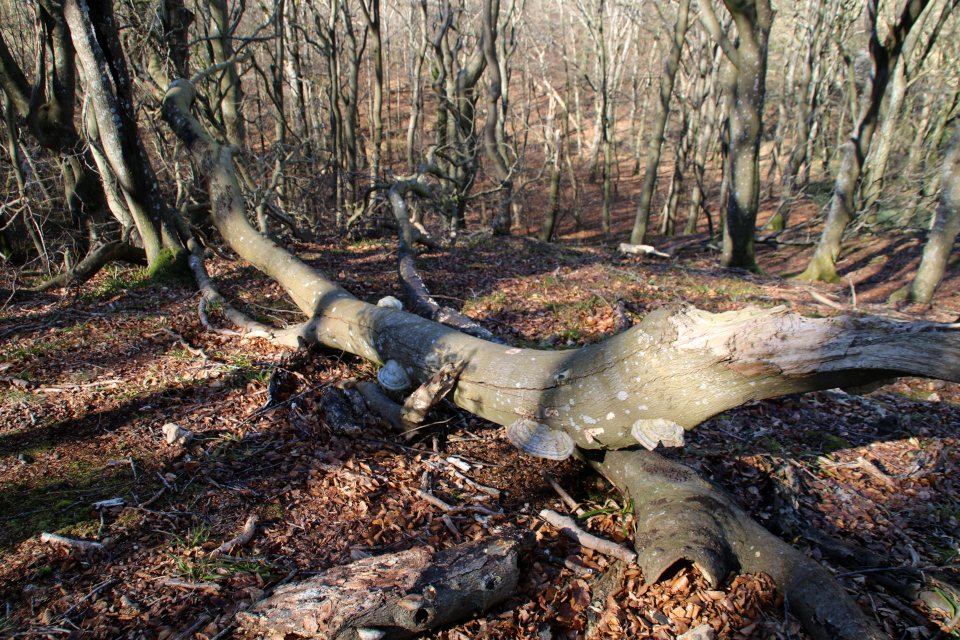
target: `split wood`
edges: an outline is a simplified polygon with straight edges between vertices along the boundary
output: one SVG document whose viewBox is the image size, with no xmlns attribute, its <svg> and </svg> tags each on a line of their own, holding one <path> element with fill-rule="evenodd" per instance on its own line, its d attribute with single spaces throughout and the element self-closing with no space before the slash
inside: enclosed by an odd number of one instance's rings
<svg viewBox="0 0 960 640">
<path fill-rule="evenodd" d="M 248 518 L 240 534 L 235 538 L 224 543 L 218 548 L 213 550 L 209 555 L 213 556 L 221 554 L 228 554 L 236 547 L 246 545 L 253 537 L 256 531 L 256 527 L 258 520 L 257 514 L 251 514 Z"/>
<path fill-rule="evenodd" d="M 583 547 L 595 550 L 606 555 L 622 560 L 629 564 L 635 563 L 637 557 L 636 553 L 620 545 L 593 535 L 582 530 L 573 519 L 550 510 L 544 509 L 539 514 L 541 518 L 565 534 Z"/>
<path fill-rule="evenodd" d="M 97 542 L 69 539 L 55 534 L 43 532 L 40 538 L 42 542 L 61 545 L 83 550 L 84 551 L 95 551 L 106 552 L 105 547 L 101 544 Z"/>
</svg>

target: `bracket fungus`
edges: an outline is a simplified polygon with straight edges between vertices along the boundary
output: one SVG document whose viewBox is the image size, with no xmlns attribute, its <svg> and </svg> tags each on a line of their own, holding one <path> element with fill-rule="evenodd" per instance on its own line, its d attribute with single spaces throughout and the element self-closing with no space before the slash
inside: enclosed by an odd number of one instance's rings
<svg viewBox="0 0 960 640">
<path fill-rule="evenodd" d="M 411 386 L 412 382 L 409 376 L 402 366 L 395 360 L 389 360 L 381 369 L 376 376 L 381 386 L 389 391 L 401 391 Z"/>
<path fill-rule="evenodd" d="M 652 451 L 660 444 L 669 447 L 680 447 L 684 445 L 684 430 L 682 426 L 675 422 L 662 418 L 642 419 L 635 422 L 631 430 L 633 437 L 645 448 Z"/>
<path fill-rule="evenodd" d="M 554 429 L 529 419 L 523 418 L 513 423 L 506 428 L 507 437 L 517 448 L 528 454 L 538 457 L 555 460 L 563 460 L 571 456 L 575 448 L 575 444 L 572 438 L 562 430 Z"/>
</svg>

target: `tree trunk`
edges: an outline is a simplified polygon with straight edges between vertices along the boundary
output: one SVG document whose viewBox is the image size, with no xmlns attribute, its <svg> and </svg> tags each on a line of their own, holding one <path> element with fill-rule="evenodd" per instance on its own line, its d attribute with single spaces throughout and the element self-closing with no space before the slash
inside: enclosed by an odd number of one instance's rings
<svg viewBox="0 0 960 640">
<path fill-rule="evenodd" d="M 900 115 L 910 82 L 910 75 L 915 76 L 921 71 L 925 55 L 914 61 L 914 54 L 921 43 L 924 24 L 929 16 L 930 11 L 924 11 L 906 39 L 893 73 L 893 79 L 890 94 L 886 99 L 886 106 L 883 120 L 877 138 L 877 142 L 869 156 L 861 189 L 864 211 L 873 208 L 880 196 L 889 158 L 901 120 Z M 943 6 L 937 25 L 929 35 L 923 49 L 929 50 L 933 45 L 940 27 L 949 16 L 958 0 L 952 0 Z"/>
<path fill-rule="evenodd" d="M 410 112 L 407 129 L 406 140 L 406 155 L 408 170 L 415 171 L 418 163 L 415 152 L 415 136 L 422 108 L 422 88 L 421 84 L 422 68 L 428 44 L 427 29 L 427 22 L 428 18 L 426 0 L 420 0 L 417 4 L 419 9 L 420 29 L 420 43 L 417 51 L 411 75 L 411 93 Z"/>
<path fill-rule="evenodd" d="M 78 63 L 83 72 L 86 92 L 94 113 L 104 156 L 124 198 L 126 207 L 135 222 L 149 262 L 153 262 L 163 245 L 173 249 L 182 248 L 181 235 L 169 213 L 138 132 L 133 104 L 133 92 L 119 40 L 111 3 L 105 0 L 67 0 L 64 5 L 64 17 L 69 25 Z"/>
<path fill-rule="evenodd" d="M 510 207 L 513 191 L 513 184 L 510 178 L 510 171 L 501 150 L 497 135 L 497 126 L 500 119 L 499 107 L 501 103 L 503 79 L 501 73 L 500 63 L 497 57 L 496 28 L 499 11 L 499 0 L 484 0 L 482 12 L 482 33 L 480 46 L 483 50 L 490 76 L 486 100 L 486 118 L 483 130 L 484 149 L 487 157 L 493 167 L 499 182 L 499 205 L 491 226 L 495 235 L 509 235 L 511 230 L 511 216 Z"/>
<path fill-rule="evenodd" d="M 688 24 L 690 0 L 680 0 L 674 34 L 671 44 L 670 53 L 665 65 L 660 84 L 659 100 L 649 144 L 643 182 L 635 220 L 630 239 L 631 244 L 643 244 L 649 223 L 650 212 L 656 187 L 660 159 L 666 126 L 669 115 L 674 82 L 678 69 Z"/>
<path fill-rule="evenodd" d="M 521 419 L 535 420 L 550 429 L 566 431 L 578 446 L 589 449 L 630 447 L 659 419 L 690 429 L 717 413 L 753 399 L 840 386 L 854 386 L 900 374 L 960 380 L 960 336 L 957 331 L 926 323 L 907 324 L 856 318 L 809 319 L 791 314 L 782 309 L 754 309 L 712 314 L 689 308 L 654 311 L 638 326 L 603 343 L 572 351 L 549 352 L 509 348 L 473 338 L 409 314 L 360 302 L 306 264 L 254 231 L 247 221 L 227 149 L 215 144 L 188 111 L 194 95 L 191 84 L 181 80 L 173 84 L 165 98 L 164 117 L 207 171 L 214 209 L 211 216 L 227 243 L 252 264 L 280 282 L 311 320 L 282 334 L 284 342 L 295 345 L 297 336 L 349 351 L 380 364 L 395 358 L 414 379 L 427 380 L 447 361 L 471 354 L 455 392 L 454 401 L 473 413 L 507 426 Z"/>
<path fill-rule="evenodd" d="M 380 0 L 369 0 L 370 4 L 369 10 L 362 0 L 360 6 L 365 18 L 370 39 L 371 55 L 373 61 L 374 71 L 371 119 L 371 129 L 373 150 L 370 169 L 371 181 L 375 183 L 378 179 L 381 162 L 381 153 L 383 142 L 383 129 L 382 114 L 384 75 L 383 68 L 382 41 L 380 11 Z"/>
<path fill-rule="evenodd" d="M 739 3 L 732 0 L 725 0 L 725 4 L 732 15 L 737 26 L 739 40 L 736 50 L 736 83 L 733 87 L 729 116 L 730 144 L 728 159 L 730 163 L 731 179 L 724 227 L 722 265 L 726 267 L 738 267 L 754 271 L 758 270 L 753 249 L 760 194 L 759 148 L 763 130 L 763 112 L 767 63 L 767 46 L 774 15 L 769 0 Z"/>
<path fill-rule="evenodd" d="M 944 161 L 940 186 L 940 200 L 918 272 L 910 284 L 894 293 L 890 299 L 891 303 L 904 300 L 931 304 L 936 289 L 943 278 L 953 245 L 960 228 L 960 127 L 955 127 L 955 135 L 953 144 Z"/>
<path fill-rule="evenodd" d="M 632 447 L 683 444 L 683 433 L 716 413 L 756 399 L 840 386 L 857 386 L 898 375 L 918 375 L 960 381 L 960 332 L 950 325 L 893 322 L 872 318 L 807 319 L 782 309 L 749 309 L 713 314 L 686 307 L 656 310 L 635 327 L 605 342 L 576 350 L 547 352 L 509 347 L 474 338 L 402 311 L 359 301 L 321 274 L 251 228 L 231 162 L 232 151 L 211 139 L 189 111 L 196 92 L 188 81 L 177 80 L 164 98 L 163 116 L 204 171 L 212 205 L 211 217 L 226 242 L 243 258 L 281 284 L 308 318 L 308 322 L 274 334 L 288 346 L 303 340 L 350 352 L 377 363 L 393 361 L 415 381 L 428 381 L 447 364 L 466 362 L 451 397 L 459 407 L 507 427 L 507 435 L 525 451 L 550 458 L 562 458 L 578 447 L 585 451 Z M 746 549 L 753 539 L 764 541 L 757 549 L 765 562 L 753 562 L 758 554 L 733 551 L 745 571 L 769 569 L 807 624 L 818 638 L 876 637 L 867 623 L 856 636 L 835 614 L 845 608 L 841 589 L 795 554 L 781 557 L 786 547 L 771 544 L 757 524 L 744 523 L 728 503 L 703 509 L 712 492 L 690 487 L 679 472 L 666 469 L 658 481 L 685 484 L 674 493 L 682 498 L 670 507 L 671 519 L 688 511 L 696 524 L 707 515 L 718 517 L 707 533 Z M 611 465 L 600 469 L 638 498 L 650 494 L 627 475 L 649 476 L 645 454 L 635 463 L 628 452 L 620 472 L 612 462 L 622 454 L 600 453 Z M 695 528 L 679 526 L 694 551 L 708 547 Z M 707 579 L 722 579 L 724 565 L 705 561 Z M 738 522 L 727 525 L 728 512 Z M 645 510 L 658 506 L 645 501 Z"/>
</svg>

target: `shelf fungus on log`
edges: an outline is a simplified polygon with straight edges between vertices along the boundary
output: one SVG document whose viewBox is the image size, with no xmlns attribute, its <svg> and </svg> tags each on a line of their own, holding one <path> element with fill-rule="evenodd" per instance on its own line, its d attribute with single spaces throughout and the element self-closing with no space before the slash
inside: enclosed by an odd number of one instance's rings
<svg viewBox="0 0 960 640">
<path fill-rule="evenodd" d="M 411 386 L 412 382 L 408 374 L 404 370 L 402 365 L 393 359 L 387 361 L 378 373 L 377 378 L 382 387 L 390 391 L 401 391 Z"/>
<path fill-rule="evenodd" d="M 489 537 L 435 553 L 421 547 L 396 553 L 362 559 L 348 565 L 334 567 L 306 581 L 281 587 L 271 597 L 256 604 L 249 611 L 237 615 L 241 624 L 253 631 L 331 640 L 352 640 L 356 638 L 383 640 L 402 639 L 465 618 L 478 615 L 507 598 L 517 587 L 519 554 L 533 547 L 531 532 L 517 531 Z"/>
<path fill-rule="evenodd" d="M 574 440 L 562 430 L 552 428 L 529 419 L 523 418 L 509 425 L 506 429 L 506 434 L 511 443 L 525 453 L 538 457 L 555 460 L 563 460 L 571 456 L 575 448 Z"/>
<path fill-rule="evenodd" d="M 684 428 L 675 422 L 661 418 L 654 419 L 641 419 L 636 421 L 632 428 L 631 433 L 636 440 L 647 449 L 652 451 L 660 444 L 669 447 L 682 447 L 684 443 Z"/>
</svg>

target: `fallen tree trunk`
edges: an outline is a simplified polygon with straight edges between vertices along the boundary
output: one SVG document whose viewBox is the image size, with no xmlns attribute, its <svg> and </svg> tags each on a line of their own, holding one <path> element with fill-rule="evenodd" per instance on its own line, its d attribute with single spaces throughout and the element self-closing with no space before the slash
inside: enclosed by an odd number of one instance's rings
<svg viewBox="0 0 960 640">
<path fill-rule="evenodd" d="M 273 595 L 237 616 L 243 625 L 261 632 L 333 640 L 398 640 L 468 617 L 479 615 L 515 592 L 519 575 L 517 564 L 519 553 L 532 548 L 533 536 L 529 531 L 512 535 L 495 536 L 433 553 L 422 547 L 360 560 L 348 565 L 334 567 L 307 581 L 278 588 Z"/>
<path fill-rule="evenodd" d="M 453 395 L 454 402 L 469 412 L 506 426 L 523 419 L 569 436 L 577 446 L 587 449 L 621 449 L 645 440 L 682 439 L 682 432 L 721 412 L 753 400 L 813 390 L 859 386 L 905 374 L 960 382 L 960 331 L 950 326 L 922 323 L 901 323 L 872 318 L 805 318 L 781 308 L 743 310 L 714 314 L 686 306 L 654 311 L 635 327 L 602 343 L 564 352 L 513 348 L 481 340 L 408 313 L 362 302 L 255 230 L 247 220 L 243 200 L 232 166 L 233 149 L 216 144 L 189 111 L 195 92 L 191 83 L 179 79 L 167 90 L 163 116 L 188 147 L 208 179 L 213 220 L 226 242 L 241 256 L 282 285 L 310 320 L 274 335 L 284 343 L 296 347 L 298 338 L 344 350 L 380 364 L 396 359 L 416 383 L 426 382 L 446 364 L 466 359 Z"/>
<path fill-rule="evenodd" d="M 904 374 L 960 381 L 960 334 L 954 327 L 927 323 L 897 323 L 874 318 L 809 319 L 781 309 L 750 309 L 714 314 L 683 306 L 655 311 L 635 327 L 600 344 L 569 351 L 549 352 L 508 347 L 472 337 L 403 311 L 364 303 L 257 232 L 249 223 L 232 165 L 232 151 L 212 140 L 189 111 L 195 95 L 193 85 L 180 79 L 167 90 L 162 113 L 193 155 L 208 181 L 213 220 L 225 241 L 246 260 L 281 284 L 308 318 L 304 324 L 273 334 L 282 342 L 295 347 L 300 339 L 352 353 L 379 364 L 396 361 L 415 383 L 428 381 L 447 364 L 466 361 L 451 397 L 462 409 L 507 427 L 507 436 L 525 451 L 551 458 L 563 458 L 577 450 L 617 450 L 635 446 L 682 445 L 684 432 L 716 414 L 752 400 L 834 387 L 856 387 Z M 685 484 L 693 472 L 684 468 L 651 473 L 645 453 L 608 451 L 592 463 L 638 503 L 638 518 L 650 520 L 668 504 L 673 530 L 679 537 L 659 556 L 653 530 L 641 530 L 636 544 L 648 579 L 655 579 L 679 558 L 690 558 L 715 583 L 734 570 L 769 572 L 815 638 L 881 638 L 829 573 L 765 531 L 713 487 Z"/>
</svg>

